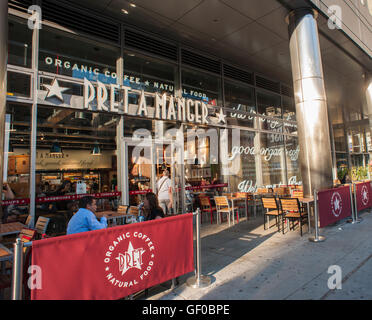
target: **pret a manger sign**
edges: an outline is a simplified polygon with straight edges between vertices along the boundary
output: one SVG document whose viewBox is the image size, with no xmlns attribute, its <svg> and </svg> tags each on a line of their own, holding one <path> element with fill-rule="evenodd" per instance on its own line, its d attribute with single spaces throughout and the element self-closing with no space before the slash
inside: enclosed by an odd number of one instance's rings
<svg viewBox="0 0 372 320">
<path fill-rule="evenodd" d="M 156 92 L 155 97 L 155 113 L 153 117 L 164 120 L 176 120 L 184 122 L 191 122 L 203 124 L 208 124 L 208 108 L 206 104 L 201 101 L 182 98 L 176 98 L 172 95 L 168 96 L 165 92 L 161 97 Z M 132 91 L 130 87 L 116 84 L 110 84 L 109 89 L 98 80 L 96 89 L 90 81 L 84 78 L 84 109 L 92 110 L 93 102 L 96 101 L 96 109 L 99 111 L 109 111 L 109 112 L 129 114 L 129 93 Z M 139 95 L 138 106 L 136 116 L 142 116 L 149 117 L 149 112 L 144 91 L 142 90 Z M 116 97 L 120 97 L 118 101 Z"/>
<path fill-rule="evenodd" d="M 149 118 L 155 118 L 163 120 L 172 120 L 200 124 L 207 124 L 211 121 L 208 117 L 209 108 L 203 101 L 183 98 L 177 98 L 164 92 L 161 96 L 157 93 L 151 95 L 154 97 L 154 104 L 150 106 L 147 100 L 149 94 L 144 92 L 144 90 L 135 90 L 125 85 L 111 84 L 107 85 L 99 81 L 94 85 L 86 78 L 84 78 L 83 89 L 83 97 L 79 96 L 67 96 L 68 88 L 60 86 L 56 77 L 50 85 L 45 84 L 43 85 L 48 91 L 39 93 L 39 98 L 45 102 L 52 102 L 51 98 L 59 102 L 62 106 L 92 111 L 104 111 L 113 113 L 124 114 Z M 227 123 L 221 107 L 217 122 Z M 134 98 L 135 104 L 129 102 L 130 98 Z"/>
</svg>

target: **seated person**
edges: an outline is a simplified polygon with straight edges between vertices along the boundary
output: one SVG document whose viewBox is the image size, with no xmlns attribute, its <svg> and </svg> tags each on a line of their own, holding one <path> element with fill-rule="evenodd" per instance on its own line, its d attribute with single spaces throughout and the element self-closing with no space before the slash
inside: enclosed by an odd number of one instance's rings
<svg viewBox="0 0 372 320">
<path fill-rule="evenodd" d="M 79 200 L 79 210 L 73 215 L 68 224 L 67 229 L 67 234 L 71 234 L 88 231 L 97 230 L 103 229 L 107 227 L 107 219 L 105 215 L 104 215 L 99 222 L 95 214 L 97 208 L 96 203 L 96 199 L 90 196 L 85 196 Z"/>
<path fill-rule="evenodd" d="M 144 207 L 146 214 L 146 221 L 150 220 L 159 219 L 164 217 L 164 213 L 162 208 L 159 205 L 158 200 L 155 194 L 153 193 L 147 193 L 145 196 L 144 203 Z"/>
</svg>

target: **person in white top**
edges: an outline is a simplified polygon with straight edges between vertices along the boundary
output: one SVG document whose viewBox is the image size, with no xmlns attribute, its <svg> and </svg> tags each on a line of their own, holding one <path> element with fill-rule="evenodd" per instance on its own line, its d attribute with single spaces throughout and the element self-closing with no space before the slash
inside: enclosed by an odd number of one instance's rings
<svg viewBox="0 0 372 320">
<path fill-rule="evenodd" d="M 156 185 L 158 201 L 159 201 L 159 206 L 164 210 L 162 211 L 166 214 L 170 214 L 170 209 L 171 209 L 173 205 L 172 200 L 172 183 L 170 178 L 169 177 L 169 173 L 168 169 L 163 171 L 163 176 L 158 180 Z"/>
</svg>

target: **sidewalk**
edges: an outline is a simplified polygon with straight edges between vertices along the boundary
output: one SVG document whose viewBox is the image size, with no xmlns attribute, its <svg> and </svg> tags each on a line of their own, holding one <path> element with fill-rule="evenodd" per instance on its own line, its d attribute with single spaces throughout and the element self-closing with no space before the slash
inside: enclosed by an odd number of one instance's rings
<svg viewBox="0 0 372 320">
<path fill-rule="evenodd" d="M 161 286 L 155 289 L 150 290 L 148 300 L 177 300 L 181 299 L 204 300 L 214 299 L 219 300 L 225 300 L 234 299 L 238 300 L 261 299 L 265 300 L 278 299 L 354 299 L 359 300 L 372 298 L 372 211 L 366 211 L 358 215 L 364 219 L 361 223 L 355 225 L 340 221 L 337 225 L 321 229 L 320 234 L 326 237 L 326 241 L 321 243 L 312 243 L 308 241 L 309 236 L 305 225 L 302 239 L 298 229 L 282 234 L 274 227 L 267 230 L 263 230 L 263 217 L 259 214 L 256 219 L 241 222 L 229 228 L 227 223 L 220 225 L 203 223 L 202 228 L 202 274 L 212 276 L 212 283 L 208 288 L 196 289 L 187 286 L 185 282 L 193 273 L 180 277 L 180 285 L 172 291 L 167 288 Z M 342 270 L 342 290 L 329 290 L 328 285 L 328 279 L 333 275 L 327 273 L 330 265 L 339 265 Z"/>
</svg>

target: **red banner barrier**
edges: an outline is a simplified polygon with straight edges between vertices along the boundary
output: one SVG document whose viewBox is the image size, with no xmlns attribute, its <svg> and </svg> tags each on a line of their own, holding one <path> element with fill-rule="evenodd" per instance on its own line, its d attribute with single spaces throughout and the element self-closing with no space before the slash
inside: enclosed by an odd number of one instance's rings
<svg viewBox="0 0 372 320">
<path fill-rule="evenodd" d="M 366 182 L 364 183 L 359 183 L 355 184 L 356 192 L 357 211 L 359 212 L 359 211 L 372 207 L 372 193 L 371 184 L 370 182 Z"/>
<path fill-rule="evenodd" d="M 337 188 L 318 192 L 318 204 L 319 212 L 320 228 L 322 228 L 345 218 L 351 215 L 351 205 L 350 190 L 348 186 Z"/>
<path fill-rule="evenodd" d="M 149 221 L 59 237 L 34 241 L 32 247 L 32 264 L 40 266 L 42 274 L 42 282 L 41 289 L 32 289 L 31 294 L 31 300 L 101 300 L 118 299 L 190 272 L 194 271 L 193 248 L 193 214 L 184 214 L 177 216 Z"/>
</svg>

